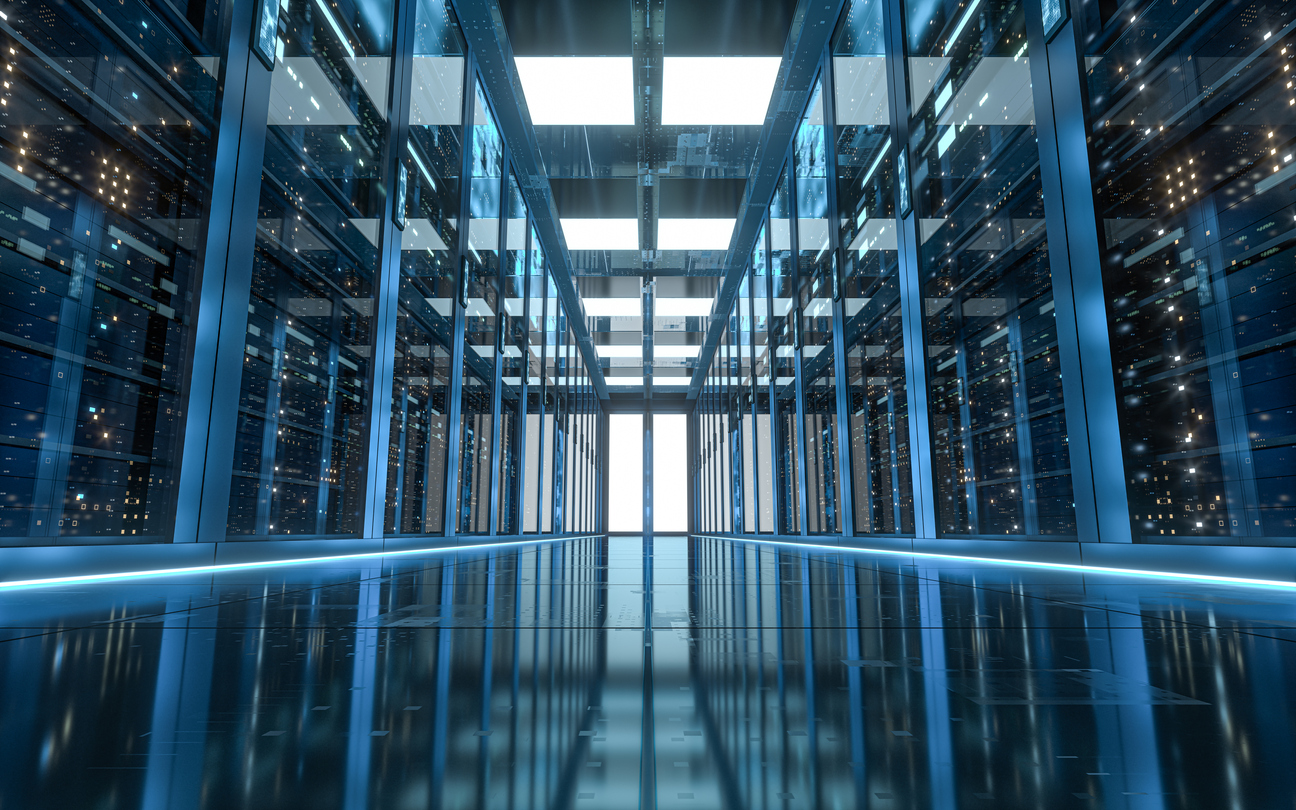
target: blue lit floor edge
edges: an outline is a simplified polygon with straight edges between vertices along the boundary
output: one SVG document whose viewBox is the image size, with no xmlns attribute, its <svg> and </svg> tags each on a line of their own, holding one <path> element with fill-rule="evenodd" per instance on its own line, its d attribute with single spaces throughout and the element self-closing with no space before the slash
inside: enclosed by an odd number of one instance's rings
<svg viewBox="0 0 1296 810">
<path fill-rule="evenodd" d="M 390 548 L 371 551 L 243 561 L 239 562 L 131 570 L 84 573 L 54 577 L 40 577 L 0 581 L 0 591 L 66 585 L 129 580 L 181 575 L 181 576 L 343 561 L 425 555 L 441 555 L 463 552 L 486 551 L 503 548 L 558 543 L 564 541 L 603 537 L 603 533 L 588 534 L 519 536 L 493 538 L 482 537 L 483 542 L 464 544 L 445 543 L 446 538 L 435 538 L 443 541 L 440 545 L 411 548 Z"/>
<path fill-rule="evenodd" d="M 958 554 L 908 548 L 861 545 L 850 541 L 860 541 L 859 537 L 845 538 L 845 542 L 834 543 L 816 542 L 820 537 L 798 537 L 763 535 L 744 535 L 709 533 L 690 533 L 690 537 L 716 539 L 801 549 L 906 557 L 1084 573 L 1150 578 L 1296 591 L 1296 579 L 1286 580 L 1134 567 L 1057 562 L 1028 557 L 1025 553 L 1021 558 L 998 557 L 987 554 Z M 1211 547 L 1186 546 L 1173 548 L 1188 556 L 1200 556 L 1204 553 L 1217 560 L 1231 552 L 1238 553 L 1255 552 L 1286 556 L 1296 556 L 1296 549 L 1264 547 L 1222 546 Z M 1142 550 L 1140 546 L 1122 544 L 1121 549 L 1130 549 L 1132 554 Z M 1030 541 L 1021 541 L 1023 553 L 1032 551 Z M 821 538 L 841 538 L 837 535 L 826 535 Z"/>
</svg>

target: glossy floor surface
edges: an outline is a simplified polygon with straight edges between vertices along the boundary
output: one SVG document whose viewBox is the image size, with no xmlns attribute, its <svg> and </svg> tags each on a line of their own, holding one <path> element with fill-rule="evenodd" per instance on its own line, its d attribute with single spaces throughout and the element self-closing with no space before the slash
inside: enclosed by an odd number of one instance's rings
<svg viewBox="0 0 1296 810">
<path fill-rule="evenodd" d="M 1067 808 L 1290 808 L 1296 792 L 1296 609 L 1293 592 L 823 551 L 699 539 L 615 537 L 411 558 L 373 569 L 333 564 L 0 592 L 2 694 L 0 808 L 190 808 Z"/>
</svg>

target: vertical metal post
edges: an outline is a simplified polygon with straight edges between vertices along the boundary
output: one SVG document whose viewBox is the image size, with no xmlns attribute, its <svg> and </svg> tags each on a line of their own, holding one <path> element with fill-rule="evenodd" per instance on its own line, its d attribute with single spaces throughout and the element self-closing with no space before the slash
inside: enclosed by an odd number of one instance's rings
<svg viewBox="0 0 1296 810">
<path fill-rule="evenodd" d="M 235 213 L 258 210 L 272 75 L 250 51 L 253 4 L 235 4 L 232 21 L 217 142 L 211 206 L 203 250 L 202 274 L 198 284 L 198 301 L 189 344 L 191 361 L 186 402 L 186 419 L 177 494 L 179 504 L 173 536 L 174 542 L 223 541 L 226 535 L 251 282 L 257 219 Z"/>
<path fill-rule="evenodd" d="M 493 375 L 491 413 L 491 446 L 489 476 L 490 486 L 489 499 L 488 536 L 498 536 L 498 517 L 501 477 L 500 467 L 502 447 L 502 431 L 500 422 L 502 399 L 502 347 L 504 343 L 500 333 L 505 331 L 506 310 L 503 305 L 505 288 L 504 275 L 508 271 L 507 262 L 508 182 L 510 175 L 510 156 L 508 146 L 504 143 L 501 165 L 497 243 L 498 269 L 495 280 L 496 292 L 495 338 L 492 349 Z"/>
<path fill-rule="evenodd" d="M 779 481 L 781 456 L 777 412 L 777 348 L 774 343 L 773 322 L 773 280 L 771 260 L 772 228 L 767 209 L 766 217 L 765 238 L 766 271 L 765 277 L 766 347 L 767 354 L 769 418 L 769 461 L 770 465 L 772 534 L 782 534 L 782 519 L 783 495 Z"/>
<path fill-rule="evenodd" d="M 459 499 L 459 475 L 462 461 L 460 446 L 464 354 L 465 350 L 465 312 L 456 293 L 452 309 L 452 323 L 453 335 L 450 353 L 450 377 L 448 389 L 446 489 L 444 501 L 444 535 L 451 538 L 458 533 L 460 512 Z M 461 276 L 468 271 L 464 257 L 467 253 L 470 209 L 472 159 L 471 148 L 473 141 L 471 134 L 474 119 L 476 96 L 476 68 L 471 52 L 466 60 L 463 119 L 465 129 L 461 186 L 459 242 L 457 253 L 458 261 L 456 290 L 462 289 L 464 282 Z"/>
<path fill-rule="evenodd" d="M 752 481 L 752 506 L 750 513 L 753 519 L 753 525 L 744 527 L 746 534 L 758 534 L 760 530 L 760 515 L 761 505 L 760 482 L 760 447 L 757 417 L 757 402 L 758 380 L 756 364 L 756 345 L 755 338 L 756 324 L 754 307 L 756 270 L 754 264 L 749 264 L 747 271 L 748 277 L 748 294 L 745 301 L 749 317 L 748 348 L 750 355 L 750 363 L 751 375 L 748 395 L 750 398 L 749 407 L 752 467 L 751 471 Z"/>
<path fill-rule="evenodd" d="M 547 366 L 547 357 L 549 349 L 548 332 L 548 313 L 550 306 L 548 291 L 548 277 L 546 268 L 542 266 L 540 275 L 543 292 L 540 325 L 541 345 L 539 354 L 540 362 L 540 382 L 538 423 L 537 484 L 536 512 L 537 518 L 536 534 L 544 534 L 544 470 L 545 464 L 546 404 L 549 388 Z"/>
<path fill-rule="evenodd" d="M 850 407 L 844 301 L 845 265 L 840 238 L 837 190 L 835 79 L 830 39 L 821 73 L 823 102 L 829 228 L 831 242 L 830 246 L 837 270 L 832 281 L 833 334 L 837 448 L 833 452 L 838 476 L 837 499 L 837 532 L 846 537 L 855 536 L 851 440 L 849 427 Z"/>
<path fill-rule="evenodd" d="M 796 320 L 791 325 L 790 336 L 793 342 L 794 390 L 794 403 L 795 413 L 792 430 L 796 438 L 797 486 L 799 490 L 798 531 L 803 538 L 809 534 L 808 518 L 810 506 L 808 502 L 807 471 L 807 438 L 805 428 L 804 375 L 802 353 L 804 339 L 797 340 L 803 333 L 800 281 L 799 206 L 795 162 L 796 157 L 794 152 L 789 155 L 787 163 L 790 217 L 789 232 L 792 262 L 792 307 L 788 316 Z"/>
<path fill-rule="evenodd" d="M 400 0 L 397 4 L 388 103 L 389 132 L 383 162 L 383 174 L 387 193 L 380 225 L 379 269 L 374 323 L 375 333 L 374 352 L 367 383 L 370 393 L 369 429 L 367 452 L 367 494 L 362 525 L 363 537 L 383 537 L 393 399 L 393 383 L 401 265 L 402 232 L 395 227 L 396 206 L 405 204 L 393 192 L 408 136 L 417 4 L 414 0 Z M 332 341 L 335 353 L 339 341 Z"/>
<path fill-rule="evenodd" d="M 898 204 L 898 255 L 902 326 L 909 411 L 909 440 L 915 516 L 915 537 L 933 538 L 937 536 L 935 495 L 928 400 L 928 373 L 923 334 L 923 312 L 921 266 L 919 260 L 919 237 L 917 217 L 912 210 L 902 217 L 903 207 Z M 904 17 L 901 0 L 886 0 L 883 11 L 886 46 L 887 83 L 890 107 L 892 140 L 897 151 L 897 160 L 908 160 L 909 118 L 908 85 L 906 79 Z M 901 190 L 898 176 L 897 187 L 898 201 L 909 197 L 908 189 Z M 908 171 L 903 179 L 908 182 Z"/>
<path fill-rule="evenodd" d="M 523 264 L 525 272 L 523 278 L 523 343 L 520 373 L 519 396 L 515 429 L 516 442 L 515 453 L 518 460 L 517 493 L 514 499 L 513 513 L 511 520 L 514 530 L 510 533 L 520 535 L 525 533 L 525 508 L 527 460 L 527 438 L 529 403 L 530 344 L 531 330 L 530 326 L 531 282 L 532 277 L 530 261 L 531 251 L 531 223 L 529 216 L 526 221 L 526 237 Z"/>
<path fill-rule="evenodd" d="M 1036 3 L 1025 6 L 1036 126 L 1052 280 L 1078 539 L 1082 542 L 1132 542 L 1127 490 L 1123 468 L 1112 360 L 1101 271 L 1101 260 L 1084 115 L 1086 109 L 1080 53 L 1072 21 L 1065 23 L 1049 44 L 1044 39 L 1041 12 Z M 1115 464 L 1122 474 L 1112 474 Z"/>
<path fill-rule="evenodd" d="M 741 377 L 742 366 L 741 347 L 742 325 L 740 311 L 741 302 L 736 300 L 729 319 L 731 324 L 729 348 L 731 355 L 729 366 L 726 402 L 727 433 L 729 441 L 728 461 L 729 465 L 728 484 L 730 488 L 729 533 L 740 534 L 744 532 L 745 497 L 741 411 L 742 398 Z"/>
<path fill-rule="evenodd" d="M 599 481 L 600 485 L 599 496 L 599 510 L 597 530 L 601 533 L 609 532 L 608 517 L 610 490 L 609 468 L 610 462 L 610 415 L 600 407 L 599 419 L 601 436 L 599 449 L 600 467 Z"/>
<path fill-rule="evenodd" d="M 653 516 L 653 416 L 651 400 L 647 400 L 643 419 L 643 531 L 646 537 L 651 537 L 654 531 Z"/>
<path fill-rule="evenodd" d="M 701 530 L 697 506 L 697 465 L 699 449 L 697 438 L 697 427 L 698 399 L 694 399 L 692 409 L 686 416 L 686 451 L 688 480 L 686 488 L 688 523 L 687 531 L 691 534 L 698 534 Z"/>
</svg>

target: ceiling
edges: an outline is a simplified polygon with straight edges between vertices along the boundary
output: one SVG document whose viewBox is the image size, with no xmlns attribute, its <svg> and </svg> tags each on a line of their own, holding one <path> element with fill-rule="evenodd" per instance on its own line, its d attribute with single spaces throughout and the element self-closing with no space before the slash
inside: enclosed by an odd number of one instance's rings
<svg viewBox="0 0 1296 810">
<path fill-rule="evenodd" d="M 572 274 L 587 311 L 589 327 L 612 396 L 641 396 L 650 371 L 654 398 L 682 396 L 690 378 L 725 267 L 723 263 L 758 148 L 759 140 L 796 3 L 782 0 L 501 0 L 501 9 L 563 234 L 570 250 Z M 644 292 L 651 289 L 655 316 L 650 323 L 643 313 Z M 652 351 L 652 367 L 645 365 L 646 347 Z"/>
</svg>

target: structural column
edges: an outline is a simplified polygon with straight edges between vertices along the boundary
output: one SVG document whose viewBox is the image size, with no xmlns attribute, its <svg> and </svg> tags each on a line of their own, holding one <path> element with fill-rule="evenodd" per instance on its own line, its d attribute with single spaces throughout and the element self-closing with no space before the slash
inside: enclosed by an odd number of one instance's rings
<svg viewBox="0 0 1296 810">
<path fill-rule="evenodd" d="M 832 302 L 835 394 L 837 447 L 833 455 L 838 476 L 837 497 L 837 531 L 844 537 L 855 536 L 853 496 L 852 447 L 850 433 L 850 405 L 844 300 L 845 265 L 840 238 L 837 189 L 835 77 L 833 68 L 831 40 L 825 54 L 822 75 L 822 87 L 827 183 L 828 213 L 832 255 Z"/>
<path fill-rule="evenodd" d="M 272 74 L 250 50 L 254 8 L 249 4 L 234 5 L 218 131 L 212 199 L 202 257 L 202 276 L 198 285 L 198 303 L 193 321 L 184 441 L 177 493 L 179 506 L 173 536 L 175 542 L 222 542 L 226 533 L 257 225 L 256 217 L 239 215 L 258 211 Z"/>
<path fill-rule="evenodd" d="M 908 424 L 915 518 L 915 536 L 919 538 L 936 538 L 935 484 L 931 454 L 927 367 L 923 333 L 922 277 L 919 256 L 919 227 L 912 208 L 908 163 L 909 109 L 905 64 L 904 14 L 901 0 L 887 0 L 883 8 L 886 50 L 886 77 L 890 107 L 892 141 L 894 145 L 897 205 L 899 281 L 906 382 L 909 407 Z"/>
<path fill-rule="evenodd" d="M 367 451 L 367 493 L 362 530 L 364 537 L 378 538 L 383 537 L 393 399 L 393 382 L 401 267 L 402 231 L 395 226 L 396 219 L 403 216 L 404 197 L 395 193 L 408 135 L 417 3 L 412 0 L 398 0 L 388 105 L 390 130 L 383 164 L 388 192 L 383 208 L 379 246 L 380 265 L 375 314 L 374 362 L 370 364 L 370 425 Z"/>
<path fill-rule="evenodd" d="M 443 533 L 447 538 L 457 534 L 461 514 L 459 480 L 462 464 L 460 445 L 464 354 L 465 350 L 465 311 L 461 293 L 466 287 L 468 235 L 468 228 L 459 228 L 457 291 L 452 309 L 452 343 L 450 349 L 450 377 L 448 389 L 446 486 Z M 476 65 L 471 53 L 466 61 L 463 119 L 466 132 L 470 131 L 475 114 L 476 94 L 473 89 L 475 85 Z M 460 176 L 466 179 L 471 177 L 473 139 L 466 135 Z M 466 191 L 461 194 L 459 222 L 464 223 L 469 221 L 470 194 Z"/>
<path fill-rule="evenodd" d="M 1053 290 L 1078 539 L 1082 542 L 1132 542 L 1116 405 L 1116 395 L 1101 273 L 1101 261 L 1084 116 L 1086 106 L 1080 57 L 1073 22 L 1067 21 L 1046 45 L 1040 7 L 1029 2 L 1026 7 L 1028 46 Z"/>
</svg>

